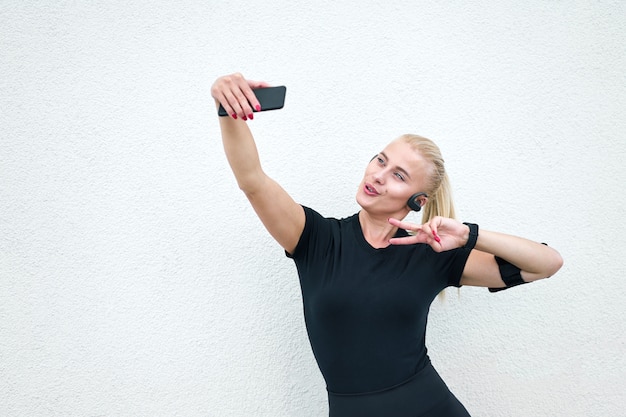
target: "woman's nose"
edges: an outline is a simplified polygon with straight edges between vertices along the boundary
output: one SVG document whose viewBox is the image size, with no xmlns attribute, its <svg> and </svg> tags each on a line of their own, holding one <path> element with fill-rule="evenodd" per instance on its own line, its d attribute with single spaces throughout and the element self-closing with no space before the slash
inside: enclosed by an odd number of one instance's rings
<svg viewBox="0 0 626 417">
<path fill-rule="evenodd" d="M 384 181 L 385 170 L 380 170 L 376 172 L 375 172 L 373 176 L 374 181 L 381 184 L 385 182 Z"/>
</svg>

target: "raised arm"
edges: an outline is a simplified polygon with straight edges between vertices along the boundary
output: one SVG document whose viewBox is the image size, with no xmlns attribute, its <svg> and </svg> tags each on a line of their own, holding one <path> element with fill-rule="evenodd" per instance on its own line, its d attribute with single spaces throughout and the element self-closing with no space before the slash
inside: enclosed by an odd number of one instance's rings
<svg viewBox="0 0 626 417">
<path fill-rule="evenodd" d="M 252 108 L 260 109 L 258 101 L 254 95 L 253 89 L 268 86 L 264 83 L 246 80 L 240 73 L 218 78 L 213 85 L 211 91 L 217 106 L 221 103 L 231 117 L 219 117 L 224 150 L 239 187 L 244 192 L 263 224 L 276 241 L 288 252 L 293 253 L 304 227 L 305 219 L 304 211 L 279 184 L 265 174 L 262 168 L 253 136 L 247 124 L 247 120 L 252 120 L 254 116 Z"/>
<path fill-rule="evenodd" d="M 389 219 L 390 224 L 411 231 L 415 234 L 408 237 L 391 239 L 391 244 L 404 244 L 425 243 L 430 245 L 435 251 L 439 252 L 464 246 L 469 243 L 473 248 L 466 263 L 460 283 L 464 285 L 497 288 L 507 287 L 502 278 L 501 271 L 495 257 L 501 258 L 505 262 L 519 269 L 519 274 L 525 283 L 552 276 L 561 268 L 563 261 L 559 253 L 551 247 L 519 237 L 480 229 L 477 236 L 470 236 L 470 227 L 455 220 L 441 217 L 436 217 L 422 225 L 418 225 L 393 219 Z"/>
</svg>

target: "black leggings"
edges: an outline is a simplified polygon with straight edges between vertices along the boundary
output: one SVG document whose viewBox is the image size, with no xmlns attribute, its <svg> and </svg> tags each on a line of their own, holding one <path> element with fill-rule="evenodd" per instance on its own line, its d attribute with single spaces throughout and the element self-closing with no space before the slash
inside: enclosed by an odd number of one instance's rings
<svg viewBox="0 0 626 417">
<path fill-rule="evenodd" d="M 428 364 L 425 368 L 403 383 L 387 389 L 370 393 L 358 394 L 340 394 L 329 392 L 329 417 L 471 417 L 464 407 L 449 390 L 432 365 Z"/>
</svg>

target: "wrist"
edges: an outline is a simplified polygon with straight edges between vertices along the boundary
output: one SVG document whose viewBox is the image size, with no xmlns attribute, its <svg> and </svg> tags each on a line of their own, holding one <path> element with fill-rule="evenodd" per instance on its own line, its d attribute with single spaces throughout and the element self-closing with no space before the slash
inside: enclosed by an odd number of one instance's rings
<svg viewBox="0 0 626 417">
<path fill-rule="evenodd" d="M 466 242 L 462 247 L 462 248 L 467 249 L 473 249 L 476 245 L 478 237 L 479 231 L 479 227 L 477 224 L 464 222 L 463 224 L 468 227 L 468 233 Z"/>
</svg>

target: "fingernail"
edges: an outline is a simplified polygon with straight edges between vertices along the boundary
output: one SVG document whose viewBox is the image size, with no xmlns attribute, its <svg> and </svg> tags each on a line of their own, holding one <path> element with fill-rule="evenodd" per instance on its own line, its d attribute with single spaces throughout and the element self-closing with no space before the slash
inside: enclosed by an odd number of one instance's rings
<svg viewBox="0 0 626 417">
<path fill-rule="evenodd" d="M 260 104 L 257 104 L 255 107 L 256 111 L 261 111 L 261 107 Z"/>
<path fill-rule="evenodd" d="M 248 116 L 249 119 L 252 120 L 253 120 L 254 116 L 253 117 L 253 113 L 250 113 Z"/>
<path fill-rule="evenodd" d="M 246 116 L 245 115 L 241 118 L 245 121 L 247 121 L 248 120 Z"/>
<path fill-rule="evenodd" d="M 441 241 L 440 237 L 438 236 L 434 230 L 432 232 L 434 238 L 436 242 L 440 243 Z"/>
<path fill-rule="evenodd" d="M 232 118 L 236 120 L 237 118 L 237 114 L 232 114 Z"/>
</svg>

